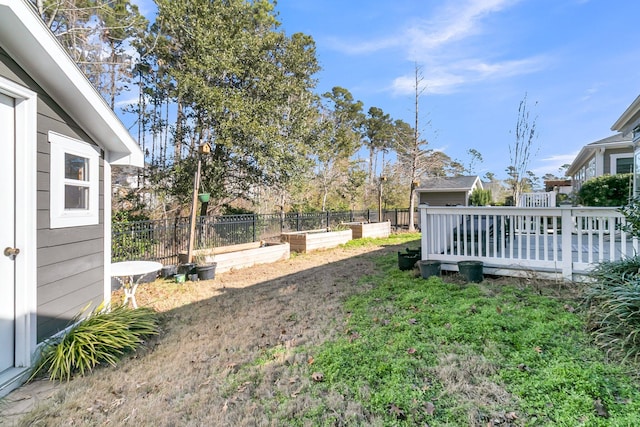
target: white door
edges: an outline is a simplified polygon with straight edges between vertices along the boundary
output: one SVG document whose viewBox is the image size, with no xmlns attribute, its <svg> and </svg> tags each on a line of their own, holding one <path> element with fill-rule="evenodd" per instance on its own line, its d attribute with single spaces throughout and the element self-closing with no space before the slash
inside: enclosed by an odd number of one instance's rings
<svg viewBox="0 0 640 427">
<path fill-rule="evenodd" d="M 7 256 L 15 246 L 15 177 L 14 173 L 15 165 L 15 118 L 14 99 L 0 93 L 0 181 L 2 187 L 0 205 L 0 258 L 0 372 L 14 366 L 15 346 L 15 264 L 12 256 Z"/>
</svg>

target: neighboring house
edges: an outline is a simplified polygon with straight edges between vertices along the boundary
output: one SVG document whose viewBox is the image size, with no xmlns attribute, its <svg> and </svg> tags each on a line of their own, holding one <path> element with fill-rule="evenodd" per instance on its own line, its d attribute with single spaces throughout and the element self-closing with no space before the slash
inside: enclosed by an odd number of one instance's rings
<svg viewBox="0 0 640 427">
<path fill-rule="evenodd" d="M 633 182 L 634 190 L 634 195 L 637 197 L 640 193 L 640 97 L 639 95 L 623 113 L 620 117 L 612 126 L 611 130 L 620 132 L 625 138 L 629 138 L 632 144 L 635 162 L 634 178 Z"/>
<path fill-rule="evenodd" d="M 572 177 L 573 183 L 573 190 L 578 191 L 584 182 L 589 179 L 607 174 L 613 175 L 621 173 L 630 173 L 633 169 L 633 144 L 631 138 L 622 134 L 616 134 L 589 144 L 583 147 L 567 170 L 566 175 Z"/>
<path fill-rule="evenodd" d="M 41 20 L 29 0 L 0 0 L 0 174 L 2 201 L 0 208 L 0 278 L 0 396 L 18 386 L 40 343 L 66 328 L 85 306 L 96 305 L 110 298 L 111 194 L 111 163 L 143 167 L 143 154 L 124 126 L 89 82 Z"/>
<path fill-rule="evenodd" d="M 545 180 L 544 183 L 545 192 L 549 192 L 554 191 L 560 194 L 564 194 L 568 195 L 572 193 L 572 180 L 568 179 L 555 179 L 551 180 Z"/>
<path fill-rule="evenodd" d="M 465 206 L 469 206 L 469 197 L 475 188 L 483 189 L 482 182 L 478 176 L 460 176 L 458 177 L 437 177 L 424 180 L 416 190 L 418 197 L 419 204 L 427 204 L 430 206 L 456 206 L 460 205 Z"/>
</svg>

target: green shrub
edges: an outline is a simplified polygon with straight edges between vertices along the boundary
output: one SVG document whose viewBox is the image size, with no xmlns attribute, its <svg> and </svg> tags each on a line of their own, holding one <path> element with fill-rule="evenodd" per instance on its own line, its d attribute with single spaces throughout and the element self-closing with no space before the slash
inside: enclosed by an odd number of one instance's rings
<svg viewBox="0 0 640 427">
<path fill-rule="evenodd" d="M 604 207 L 621 206 L 625 205 L 629 202 L 631 185 L 632 174 L 619 174 L 615 175 L 605 175 L 591 179 L 585 182 L 577 193 L 578 203 L 586 206 L 599 206 Z"/>
<path fill-rule="evenodd" d="M 592 332 L 597 343 L 607 350 L 621 353 L 627 357 L 639 358 L 640 354 L 640 255 L 622 260 L 611 262 L 604 262 L 597 265 L 590 275 L 594 279 L 585 290 L 584 300 L 587 308 L 587 325 Z"/>
<path fill-rule="evenodd" d="M 492 200 L 492 195 L 491 190 L 487 189 L 481 189 L 477 188 L 472 191 L 469 200 L 470 204 L 474 206 L 486 206 L 491 204 Z"/>
<path fill-rule="evenodd" d="M 136 309 L 131 309 L 123 305 L 106 310 L 102 304 L 85 318 L 79 321 L 81 314 L 75 318 L 77 322 L 63 335 L 52 338 L 45 343 L 39 358 L 31 374 L 31 379 L 42 373 L 46 373 L 50 380 L 70 380 L 71 376 L 76 373 L 84 374 L 91 371 L 96 365 L 105 364 L 116 365 L 122 355 L 135 349 L 143 343 L 145 338 L 158 334 L 158 317 L 154 309 L 143 307 Z"/>
<path fill-rule="evenodd" d="M 623 224 L 619 224 L 617 228 L 625 232 L 630 233 L 634 237 L 640 237 L 640 198 L 634 198 L 627 204 L 626 204 L 617 210 L 622 213 L 625 217 L 625 221 Z"/>
</svg>

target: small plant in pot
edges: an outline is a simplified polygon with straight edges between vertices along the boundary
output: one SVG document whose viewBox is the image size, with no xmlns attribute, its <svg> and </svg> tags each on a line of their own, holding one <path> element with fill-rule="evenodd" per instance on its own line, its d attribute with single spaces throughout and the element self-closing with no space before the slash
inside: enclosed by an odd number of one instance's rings
<svg viewBox="0 0 640 427">
<path fill-rule="evenodd" d="M 208 262 L 206 258 L 202 257 L 195 257 L 196 265 L 195 269 L 197 276 L 199 280 L 213 280 L 215 277 L 215 272 L 217 264 L 216 262 Z"/>
</svg>

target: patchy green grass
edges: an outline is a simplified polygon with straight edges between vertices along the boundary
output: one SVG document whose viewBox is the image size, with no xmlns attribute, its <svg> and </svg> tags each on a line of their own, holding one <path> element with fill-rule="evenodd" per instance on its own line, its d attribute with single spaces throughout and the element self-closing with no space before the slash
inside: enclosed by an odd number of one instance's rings
<svg viewBox="0 0 640 427">
<path fill-rule="evenodd" d="M 363 282 L 375 285 L 372 291 L 349 298 L 345 307 L 349 314 L 341 338 L 316 349 L 309 374 L 322 374 L 309 392 L 329 396 L 336 393 L 363 406 L 367 422 L 386 425 L 514 425 L 640 425 L 640 394 L 637 381 L 629 375 L 630 368 L 618 363 L 608 363 L 603 353 L 593 345 L 584 327 L 584 318 L 573 299 L 541 294 L 539 283 L 535 289 L 501 282 L 464 285 L 445 283 L 437 278 L 425 280 L 395 268 L 395 256 L 387 255 L 379 261 L 384 274 L 363 278 Z M 302 419 L 289 422 L 294 425 L 326 424 L 334 421 L 323 402 L 316 407 L 310 407 Z"/>
<path fill-rule="evenodd" d="M 402 233 L 387 239 L 370 239 L 346 244 L 347 248 L 302 254 L 286 261 L 218 275 L 215 280 L 180 284 L 158 282 L 138 288 L 138 304 L 151 306 L 161 313 L 162 334 L 145 348 L 114 368 L 100 369 L 61 385 L 57 394 L 24 417 L 17 425 L 144 425 L 437 426 L 640 426 L 640 397 L 637 365 L 606 357 L 607 353 L 591 341 L 577 287 L 513 278 L 490 279 L 474 285 L 464 284 L 456 273 L 423 281 L 414 271 L 398 271 L 397 251 L 419 247 L 419 233 Z"/>
<path fill-rule="evenodd" d="M 346 248 L 354 248 L 365 247 L 374 245 L 387 246 L 393 246 L 402 244 L 406 244 L 415 249 L 419 248 L 421 235 L 419 232 L 405 233 L 398 233 L 392 234 L 387 238 L 368 238 L 354 239 L 349 241 L 343 245 Z"/>
</svg>

